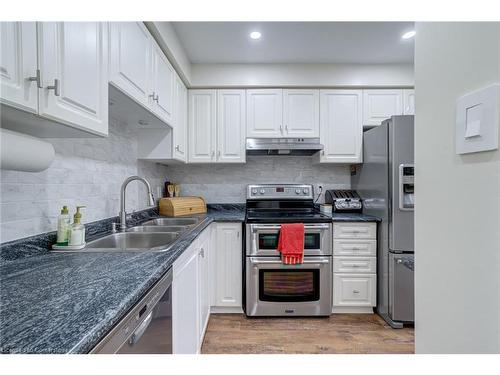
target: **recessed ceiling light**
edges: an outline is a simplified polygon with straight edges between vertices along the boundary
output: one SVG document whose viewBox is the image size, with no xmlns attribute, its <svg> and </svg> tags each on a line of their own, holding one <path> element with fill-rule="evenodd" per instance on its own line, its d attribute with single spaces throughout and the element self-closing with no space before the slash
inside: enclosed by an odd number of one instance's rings
<svg viewBox="0 0 500 375">
<path fill-rule="evenodd" d="M 416 32 L 415 30 L 410 30 L 412 31 L 405 32 L 401 37 L 401 38 L 406 40 L 409 39 L 413 38 L 415 36 Z"/>
<path fill-rule="evenodd" d="M 256 31 L 250 33 L 250 38 L 256 40 L 261 38 L 261 36 L 262 36 L 260 32 Z"/>
</svg>

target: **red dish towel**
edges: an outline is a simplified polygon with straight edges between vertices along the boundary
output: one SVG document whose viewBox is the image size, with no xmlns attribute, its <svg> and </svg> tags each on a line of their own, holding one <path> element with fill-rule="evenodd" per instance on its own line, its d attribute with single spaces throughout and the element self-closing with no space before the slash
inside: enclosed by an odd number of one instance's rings
<svg viewBox="0 0 500 375">
<path fill-rule="evenodd" d="M 303 262 L 304 252 L 304 223 L 294 223 L 292 224 L 281 224 L 281 228 L 279 236 L 278 247 L 277 249 L 281 254 L 283 264 L 298 264 Z"/>
</svg>

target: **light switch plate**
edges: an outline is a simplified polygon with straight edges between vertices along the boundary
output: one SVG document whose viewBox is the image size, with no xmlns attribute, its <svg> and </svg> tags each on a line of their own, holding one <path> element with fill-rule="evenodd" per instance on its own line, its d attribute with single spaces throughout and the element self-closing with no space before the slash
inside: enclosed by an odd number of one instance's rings
<svg viewBox="0 0 500 375">
<path fill-rule="evenodd" d="M 456 154 L 462 154 L 493 150 L 498 149 L 498 138 L 500 118 L 500 85 L 497 84 L 472 92 L 461 97 L 457 100 L 456 115 Z"/>
</svg>

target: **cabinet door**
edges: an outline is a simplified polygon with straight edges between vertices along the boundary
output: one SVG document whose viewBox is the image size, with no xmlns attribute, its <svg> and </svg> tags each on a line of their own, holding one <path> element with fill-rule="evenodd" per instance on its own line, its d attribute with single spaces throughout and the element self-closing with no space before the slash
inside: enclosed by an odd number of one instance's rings
<svg viewBox="0 0 500 375">
<path fill-rule="evenodd" d="M 36 114 L 38 110 L 38 100 L 37 96 L 38 92 L 37 81 L 29 78 L 36 79 L 37 71 L 37 47 L 36 22 L 0 22 L 1 33 L 0 54 L 0 99 L 2 103 L 22 109 Z"/>
<path fill-rule="evenodd" d="M 175 85 L 175 106 L 174 115 L 175 119 L 173 127 L 173 139 L 172 143 L 173 151 L 173 158 L 177 160 L 185 162 L 187 157 L 186 147 L 187 137 L 187 96 L 187 90 L 180 78 L 176 76 Z"/>
<path fill-rule="evenodd" d="M 333 296 L 333 306 L 358 307 L 370 307 L 376 305 L 376 274 L 334 274 L 333 283 L 334 287 Z"/>
<path fill-rule="evenodd" d="M 110 82 L 119 89 L 140 104 L 147 108 L 151 107 L 149 101 L 152 94 L 151 84 L 152 66 L 152 43 L 150 34 L 142 22 L 112 22 L 110 27 L 111 31 L 110 44 Z"/>
<path fill-rule="evenodd" d="M 313 90 L 300 89 L 296 90 L 283 90 L 283 115 L 284 135 L 287 137 L 319 137 L 320 133 L 319 126 L 319 90 Z"/>
<path fill-rule="evenodd" d="M 227 163 L 244 163 L 246 159 L 246 150 L 245 133 L 246 129 L 245 122 L 245 90 L 218 90 L 217 97 L 217 161 Z"/>
<path fill-rule="evenodd" d="M 199 257 L 198 261 L 199 303 L 199 320 L 200 324 L 199 335 L 199 347 L 202 345 L 207 324 L 209 319 L 210 309 L 210 287 L 211 289 L 209 274 L 209 259 L 211 251 L 211 228 L 210 226 L 204 230 L 204 231 L 200 237 L 199 242 Z"/>
<path fill-rule="evenodd" d="M 407 89 L 403 90 L 403 114 L 406 115 L 414 115 L 415 113 L 415 91 L 412 89 Z"/>
<path fill-rule="evenodd" d="M 216 90 L 189 90 L 189 143 L 189 147 L 188 151 L 189 157 L 189 162 L 194 163 L 208 163 L 216 161 L 215 155 L 216 139 Z"/>
<path fill-rule="evenodd" d="M 362 162 L 362 135 L 363 131 L 362 118 L 362 90 L 321 90 L 321 125 L 320 140 L 325 149 L 320 153 L 320 162 L 325 163 L 357 163 Z"/>
<path fill-rule="evenodd" d="M 173 122 L 174 90 L 174 85 L 175 73 L 173 68 L 159 47 L 155 45 L 153 48 L 153 64 L 152 87 L 152 96 L 150 98 L 150 104 L 155 114 L 162 120 L 172 126 Z"/>
<path fill-rule="evenodd" d="M 247 108 L 247 137 L 254 138 L 271 138 L 283 136 L 283 125 L 282 121 L 283 109 L 282 89 L 256 89 L 254 90 L 246 90 Z"/>
<path fill-rule="evenodd" d="M 178 267 L 174 263 L 174 273 L 172 287 L 172 314 L 173 354 L 196 354 L 199 347 L 199 304 L 198 300 L 199 296 L 198 288 L 199 284 L 198 277 L 198 259 L 199 255 L 195 248 L 190 247 L 186 251 L 191 253 L 186 261 Z"/>
<path fill-rule="evenodd" d="M 38 23 L 40 60 L 40 68 L 42 72 L 43 89 L 39 89 L 39 113 L 43 116 L 85 130 L 98 134 L 107 135 L 108 131 L 108 98 L 107 31 L 108 27 L 107 23 L 95 22 L 44 22 Z"/>
<path fill-rule="evenodd" d="M 363 90 L 363 125 L 370 126 L 377 126 L 381 124 L 381 122 L 389 118 L 394 115 L 403 115 L 402 104 L 403 91 L 399 89 L 394 90 L 392 89 L 383 89 L 377 90 Z"/>
<path fill-rule="evenodd" d="M 216 228 L 216 247 L 212 253 L 215 258 L 215 267 L 214 271 L 216 285 L 215 286 L 215 297 L 214 306 L 225 307 L 241 307 L 242 301 L 242 253 L 241 230 L 241 223 L 217 223 Z"/>
</svg>

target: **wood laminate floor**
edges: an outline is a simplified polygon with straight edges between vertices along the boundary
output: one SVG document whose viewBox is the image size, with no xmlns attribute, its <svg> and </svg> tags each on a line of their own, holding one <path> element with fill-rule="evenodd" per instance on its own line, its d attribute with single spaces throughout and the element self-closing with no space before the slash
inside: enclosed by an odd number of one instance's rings
<svg viewBox="0 0 500 375">
<path fill-rule="evenodd" d="M 414 328 L 393 329 L 389 326 L 376 314 L 336 314 L 326 318 L 249 318 L 241 314 L 211 314 L 202 349 L 203 354 L 261 354 L 338 353 L 414 353 Z"/>
</svg>

